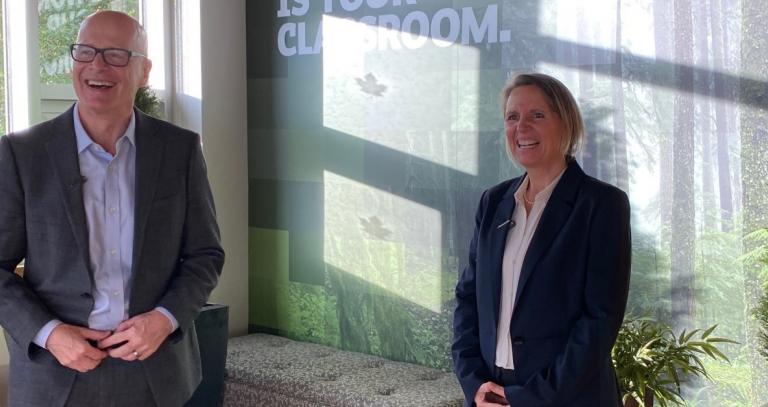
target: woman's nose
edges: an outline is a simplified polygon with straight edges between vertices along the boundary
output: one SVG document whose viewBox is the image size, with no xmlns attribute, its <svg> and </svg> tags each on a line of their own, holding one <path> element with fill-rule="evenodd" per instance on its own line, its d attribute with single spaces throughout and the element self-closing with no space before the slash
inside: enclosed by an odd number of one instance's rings
<svg viewBox="0 0 768 407">
<path fill-rule="evenodd" d="M 520 129 L 526 129 L 530 127 L 530 118 L 527 116 L 522 116 L 519 120 L 517 124 L 517 128 Z"/>
</svg>

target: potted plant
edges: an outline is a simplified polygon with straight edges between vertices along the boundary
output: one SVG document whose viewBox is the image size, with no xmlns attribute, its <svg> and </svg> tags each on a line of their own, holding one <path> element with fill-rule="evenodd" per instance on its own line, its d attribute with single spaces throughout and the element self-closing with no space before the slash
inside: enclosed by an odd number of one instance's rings
<svg viewBox="0 0 768 407">
<path fill-rule="evenodd" d="M 134 105 L 143 112 L 155 118 L 162 118 L 162 105 L 160 100 L 152 90 L 148 87 L 141 87 L 137 92 L 134 101 Z"/>
<path fill-rule="evenodd" d="M 695 377 L 702 377 L 710 378 L 702 362 L 702 357 L 708 356 L 714 359 L 729 360 L 717 346 L 722 343 L 737 343 L 729 339 L 712 336 L 717 324 L 705 330 L 698 329 L 676 335 L 669 326 L 648 318 L 637 318 L 629 317 L 624 322 L 612 351 L 613 362 L 616 369 L 625 407 L 635 407 L 639 406 L 652 407 L 655 398 L 662 407 L 672 403 L 681 406 L 684 402 L 681 393 L 681 383 Z"/>
</svg>

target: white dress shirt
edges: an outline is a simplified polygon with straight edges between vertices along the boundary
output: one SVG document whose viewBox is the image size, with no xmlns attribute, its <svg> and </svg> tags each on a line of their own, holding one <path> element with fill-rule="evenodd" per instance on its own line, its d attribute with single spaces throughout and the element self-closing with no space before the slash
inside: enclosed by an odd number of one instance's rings
<svg viewBox="0 0 768 407">
<path fill-rule="evenodd" d="M 88 319 L 88 328 L 109 331 L 115 330 L 122 321 L 128 319 L 128 313 L 132 273 L 134 230 L 136 148 L 135 143 L 135 114 L 131 116 L 128 126 L 116 143 L 116 152 L 114 156 L 92 140 L 82 124 L 76 105 L 73 111 L 74 128 L 77 144 L 78 160 L 83 183 L 82 191 L 88 231 L 89 255 L 94 284 L 92 291 L 94 305 Z M 62 322 L 56 319 L 48 322 L 33 339 L 38 346 L 45 347 L 50 332 Z M 157 307 L 171 322 L 175 331 L 179 324 L 169 311 L 161 307 Z"/>
<path fill-rule="evenodd" d="M 565 168 L 554 180 L 536 195 L 530 213 L 526 214 L 524 198 L 530 182 L 527 175 L 514 195 L 516 203 L 512 216 L 513 227 L 508 232 L 502 263 L 502 288 L 499 305 L 500 309 L 497 329 L 496 366 L 506 369 L 513 370 L 514 366 L 510 327 L 522 266 L 529 246 L 535 232 L 541 216 L 556 185 L 565 171 Z"/>
</svg>

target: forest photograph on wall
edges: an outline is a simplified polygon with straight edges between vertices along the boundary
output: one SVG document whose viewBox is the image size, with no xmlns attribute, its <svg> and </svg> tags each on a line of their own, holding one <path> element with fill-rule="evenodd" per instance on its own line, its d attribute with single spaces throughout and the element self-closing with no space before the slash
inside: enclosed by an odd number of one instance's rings
<svg viewBox="0 0 768 407">
<path fill-rule="evenodd" d="M 316 2 L 248 2 L 248 38 L 250 229 L 250 329 L 449 370 L 455 283 L 466 259 L 481 191 L 524 171 L 506 156 L 499 93 L 508 78 L 518 72 L 537 71 L 558 77 L 575 94 L 586 122 L 587 140 L 575 157 L 586 173 L 623 189 L 630 197 L 633 247 L 628 316 L 656 322 L 675 337 L 699 328 L 696 338 L 716 325 L 712 335 L 728 339 L 717 346 L 723 357 L 701 357 L 707 375 L 683 383 L 680 390 L 687 406 L 764 406 L 768 401 L 768 362 L 761 337 L 760 305 L 768 283 L 768 62 L 768 9 L 761 0 L 544 0 L 506 1 L 427 0 L 394 2 Z"/>
</svg>

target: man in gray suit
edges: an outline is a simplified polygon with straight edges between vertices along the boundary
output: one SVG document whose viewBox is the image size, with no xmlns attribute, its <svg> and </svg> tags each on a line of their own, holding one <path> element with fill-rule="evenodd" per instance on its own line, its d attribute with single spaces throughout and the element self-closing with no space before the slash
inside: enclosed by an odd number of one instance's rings
<svg viewBox="0 0 768 407">
<path fill-rule="evenodd" d="M 73 84 L 79 101 L 60 117 L 0 139 L 0 323 L 9 335 L 10 371 L 9 400 L 11 406 L 180 406 L 189 398 L 201 379 L 199 351 L 193 322 L 217 282 L 224 261 L 214 207 L 198 135 L 150 117 L 132 107 L 137 88 L 146 84 L 152 63 L 147 59 L 147 36 L 138 22 L 126 14 L 105 10 L 85 18 L 71 52 L 74 61 Z M 15 267 L 25 258 L 24 278 L 14 274 Z"/>
</svg>

